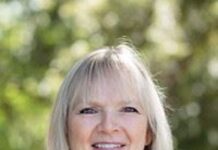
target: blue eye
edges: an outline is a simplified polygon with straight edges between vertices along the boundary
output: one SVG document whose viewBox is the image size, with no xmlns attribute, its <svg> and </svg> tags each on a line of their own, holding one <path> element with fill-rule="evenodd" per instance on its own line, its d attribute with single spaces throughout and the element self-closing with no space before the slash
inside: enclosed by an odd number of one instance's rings
<svg viewBox="0 0 218 150">
<path fill-rule="evenodd" d="M 139 113 L 139 112 L 136 108 L 128 106 L 129 107 L 126 107 L 122 108 L 122 112 L 133 113 Z"/>
<path fill-rule="evenodd" d="M 80 110 L 79 113 L 80 114 L 93 114 L 97 113 L 97 110 L 93 108 L 84 108 Z"/>
</svg>

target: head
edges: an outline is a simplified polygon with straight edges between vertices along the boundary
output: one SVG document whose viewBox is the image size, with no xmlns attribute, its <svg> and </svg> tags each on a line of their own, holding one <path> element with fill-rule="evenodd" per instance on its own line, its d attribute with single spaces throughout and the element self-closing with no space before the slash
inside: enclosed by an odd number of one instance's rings
<svg viewBox="0 0 218 150">
<path fill-rule="evenodd" d="M 126 45 L 118 45 L 117 47 L 111 48 L 108 47 L 94 51 L 78 62 L 70 71 L 62 84 L 53 111 L 50 126 L 48 141 L 48 150 L 78 150 L 99 149 L 102 147 L 113 147 L 124 148 L 132 150 L 172 150 L 172 139 L 169 126 L 162 102 L 160 98 L 158 90 L 153 82 L 149 73 L 135 51 L 130 47 Z"/>
</svg>

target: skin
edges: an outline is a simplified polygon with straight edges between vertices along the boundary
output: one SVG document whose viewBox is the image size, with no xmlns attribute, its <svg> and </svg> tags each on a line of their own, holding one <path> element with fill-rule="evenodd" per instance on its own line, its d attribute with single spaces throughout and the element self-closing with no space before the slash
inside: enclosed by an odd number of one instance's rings
<svg viewBox="0 0 218 150">
<path fill-rule="evenodd" d="M 143 109 L 140 104 L 140 102 L 135 99 L 133 100 L 126 101 L 105 89 L 104 91 L 100 93 L 97 99 L 94 99 L 84 103 L 80 102 L 69 112 L 68 125 L 68 137 L 70 150 L 144 150 L 144 147 L 150 143 L 151 139 L 148 133 L 147 120 Z"/>
</svg>

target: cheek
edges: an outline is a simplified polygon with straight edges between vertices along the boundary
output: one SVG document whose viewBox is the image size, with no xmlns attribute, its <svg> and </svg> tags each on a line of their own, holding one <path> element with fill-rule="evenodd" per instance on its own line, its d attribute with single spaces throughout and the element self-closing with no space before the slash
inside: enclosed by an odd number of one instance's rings
<svg viewBox="0 0 218 150">
<path fill-rule="evenodd" d="M 84 147 L 86 143 L 88 143 L 95 125 L 94 121 L 91 119 L 82 119 L 75 116 L 72 116 L 73 119 L 69 119 L 68 126 L 68 136 L 70 145 L 75 147 L 77 145 L 79 146 L 84 145 Z"/>
<path fill-rule="evenodd" d="M 125 129 L 128 134 L 130 139 L 134 141 L 144 141 L 146 140 L 147 128 L 147 119 L 144 118 L 146 117 L 129 117 L 127 120 L 126 118 L 124 122 L 123 120 L 123 126 L 125 126 Z"/>
</svg>

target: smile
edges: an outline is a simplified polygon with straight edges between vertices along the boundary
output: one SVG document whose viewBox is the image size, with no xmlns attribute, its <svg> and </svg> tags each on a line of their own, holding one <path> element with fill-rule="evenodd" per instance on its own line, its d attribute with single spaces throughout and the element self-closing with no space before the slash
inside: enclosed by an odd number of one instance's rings
<svg viewBox="0 0 218 150">
<path fill-rule="evenodd" d="M 125 145 L 122 144 L 112 143 L 98 143 L 91 145 L 95 148 L 100 149 L 110 149 L 121 148 Z"/>
</svg>

